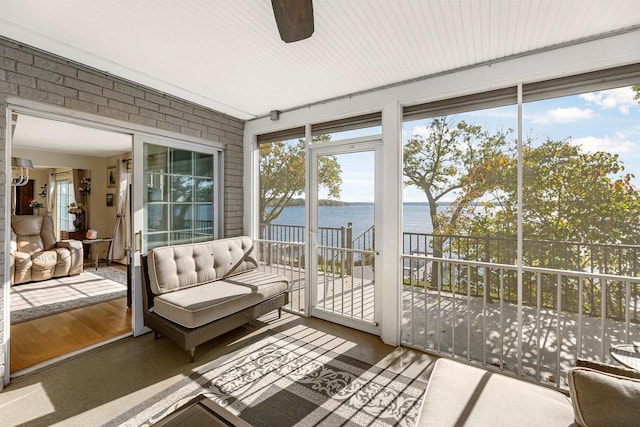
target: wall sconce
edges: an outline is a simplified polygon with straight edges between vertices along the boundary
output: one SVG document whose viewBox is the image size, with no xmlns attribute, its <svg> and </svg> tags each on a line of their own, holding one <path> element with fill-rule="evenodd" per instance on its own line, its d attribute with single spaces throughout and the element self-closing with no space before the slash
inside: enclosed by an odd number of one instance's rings
<svg viewBox="0 0 640 427">
<path fill-rule="evenodd" d="M 39 196 L 43 198 L 46 197 L 47 193 L 47 183 L 45 183 L 40 187 L 41 191 L 38 194 Z"/>
<path fill-rule="evenodd" d="M 86 177 L 81 179 L 79 191 L 84 196 L 88 196 L 86 195 L 90 194 L 91 188 L 91 179 Z"/>
<path fill-rule="evenodd" d="M 11 185 L 15 187 L 22 186 L 26 185 L 29 180 L 29 170 L 33 169 L 33 164 L 31 160 L 22 158 L 12 157 L 12 170 L 14 169 L 18 171 L 18 178 L 12 178 Z"/>
</svg>

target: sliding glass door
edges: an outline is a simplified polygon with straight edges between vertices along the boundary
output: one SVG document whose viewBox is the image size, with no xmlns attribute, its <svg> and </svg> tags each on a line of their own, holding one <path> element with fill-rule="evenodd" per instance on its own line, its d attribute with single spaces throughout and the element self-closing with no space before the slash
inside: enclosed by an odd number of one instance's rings
<svg viewBox="0 0 640 427">
<path fill-rule="evenodd" d="M 144 222 L 142 245 L 143 252 L 154 247 L 215 239 L 218 233 L 218 223 L 214 218 L 218 203 L 214 203 L 216 196 L 215 176 L 217 153 L 206 153 L 144 143 L 143 200 Z"/>
<path fill-rule="evenodd" d="M 135 283 L 134 294 L 141 295 L 140 255 L 155 247 L 211 240 L 222 236 L 223 209 L 222 204 L 222 149 L 181 141 L 141 136 L 135 136 L 134 141 L 134 191 L 133 226 L 135 249 L 133 258 Z M 134 320 L 134 334 L 143 333 L 141 298 L 134 298 L 137 308 Z"/>
</svg>

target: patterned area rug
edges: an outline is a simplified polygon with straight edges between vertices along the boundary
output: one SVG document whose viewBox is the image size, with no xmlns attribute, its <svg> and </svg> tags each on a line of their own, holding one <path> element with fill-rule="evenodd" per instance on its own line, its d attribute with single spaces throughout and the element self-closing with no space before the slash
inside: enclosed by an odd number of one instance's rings
<svg viewBox="0 0 640 427">
<path fill-rule="evenodd" d="M 204 394 L 254 426 L 414 426 L 426 384 L 354 359 L 278 333 L 266 332 L 257 336 L 255 341 L 202 367 L 180 382 L 109 422 L 105 426 L 149 426 L 199 394 Z"/>
<path fill-rule="evenodd" d="M 11 287 L 11 323 L 14 324 L 94 304 L 120 298 L 126 296 L 126 271 L 118 268 L 105 266 L 98 269 L 91 268 L 78 275 L 16 285 Z"/>
</svg>

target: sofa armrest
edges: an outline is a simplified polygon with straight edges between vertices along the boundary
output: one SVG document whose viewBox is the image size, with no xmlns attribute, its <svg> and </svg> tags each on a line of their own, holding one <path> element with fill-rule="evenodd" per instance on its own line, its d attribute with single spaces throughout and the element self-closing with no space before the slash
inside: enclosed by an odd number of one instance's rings
<svg viewBox="0 0 640 427">
<path fill-rule="evenodd" d="M 10 261 L 11 275 L 11 281 L 12 285 L 17 284 L 23 283 L 31 281 L 31 271 L 32 263 L 31 254 L 23 252 L 18 251 L 14 251 L 11 255 Z"/>
<path fill-rule="evenodd" d="M 83 245 L 81 241 L 75 240 L 63 240 L 57 242 L 56 247 L 61 248 L 68 249 L 70 253 L 71 263 L 69 275 L 75 275 L 80 274 L 83 270 L 83 260 L 84 256 L 83 251 Z"/>
</svg>

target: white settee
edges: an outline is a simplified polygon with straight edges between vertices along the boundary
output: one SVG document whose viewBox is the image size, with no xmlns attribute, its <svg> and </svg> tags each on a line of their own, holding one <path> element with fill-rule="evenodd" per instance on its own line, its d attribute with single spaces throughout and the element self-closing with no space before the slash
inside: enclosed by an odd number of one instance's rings
<svg viewBox="0 0 640 427">
<path fill-rule="evenodd" d="M 252 240 L 245 236 L 191 244 L 155 248 L 142 258 L 142 267 L 145 290 L 143 294 L 143 314 L 145 325 L 155 331 L 156 337 L 165 336 L 190 353 L 193 362 L 197 346 L 275 309 L 279 309 L 288 303 L 289 281 L 284 276 L 258 271 L 258 263 L 254 256 Z"/>
</svg>

